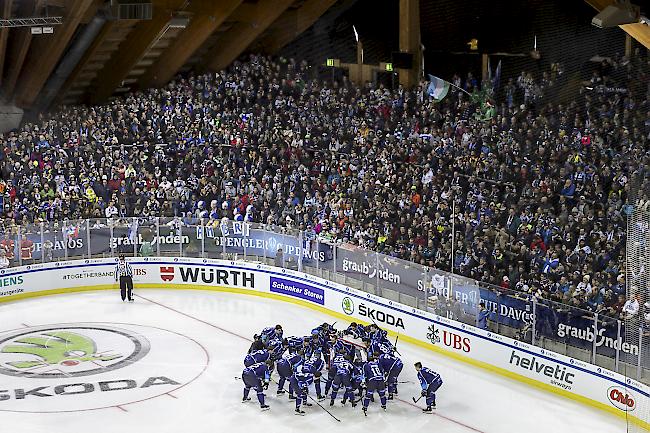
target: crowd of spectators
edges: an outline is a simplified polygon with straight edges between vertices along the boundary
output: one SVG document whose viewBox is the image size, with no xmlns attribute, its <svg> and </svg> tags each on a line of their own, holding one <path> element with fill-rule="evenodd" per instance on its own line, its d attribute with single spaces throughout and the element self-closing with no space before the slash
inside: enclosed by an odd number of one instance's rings
<svg viewBox="0 0 650 433">
<path fill-rule="evenodd" d="M 427 83 L 408 89 L 315 80 L 309 64 L 254 55 L 221 72 L 176 79 L 164 87 L 133 93 L 102 105 L 65 107 L 2 137 L 2 216 L 7 233 L 15 226 L 55 220 L 128 216 L 181 216 L 187 222 L 216 224 L 224 217 L 297 228 L 333 240 L 349 243 L 443 270 L 454 272 L 489 283 L 609 315 L 619 315 L 625 303 L 625 206 L 631 168 L 647 161 L 650 136 L 649 62 L 641 58 L 615 62 L 616 72 L 623 75 L 623 92 L 597 84 L 562 102 L 548 102 L 543 94 L 562 80 L 559 64 L 537 77 L 527 72 L 504 83 L 492 101 L 497 114 L 488 121 L 472 116 L 472 100 L 455 89 L 440 103 L 426 95 Z M 477 81 L 470 75 L 453 79 L 471 92 Z M 452 218 L 455 222 L 454 255 L 452 259 Z M 594 80 L 608 79 L 596 73 Z"/>
</svg>

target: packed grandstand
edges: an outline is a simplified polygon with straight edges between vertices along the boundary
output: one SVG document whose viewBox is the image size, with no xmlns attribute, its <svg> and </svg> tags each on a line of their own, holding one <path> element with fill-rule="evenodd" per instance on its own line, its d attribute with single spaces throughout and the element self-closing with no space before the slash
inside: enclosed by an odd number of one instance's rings
<svg viewBox="0 0 650 433">
<path fill-rule="evenodd" d="M 447 98 L 439 102 L 428 96 L 426 80 L 412 90 L 368 84 L 360 87 L 343 78 L 334 82 L 318 81 L 306 61 L 251 55 L 214 74 L 180 76 L 163 88 L 141 91 L 99 106 L 68 106 L 2 136 L 2 186 L 5 266 L 18 265 L 19 253 L 31 258 L 29 241 L 15 239 L 18 227 L 63 220 L 158 216 L 178 217 L 182 224 L 217 226 L 223 218 L 290 227 L 331 242 L 348 243 L 396 257 L 615 318 L 644 311 L 625 299 L 625 207 L 631 176 L 648 157 L 646 151 L 650 137 L 650 58 L 604 60 L 567 105 L 546 97 L 567 80 L 559 64 L 537 76 L 524 72 L 503 82 L 478 82 L 471 74 L 455 76 L 452 82 L 473 96 L 453 88 Z M 495 108 L 489 119 L 480 113 L 480 98 Z M 455 248 L 452 267 L 452 220 L 455 216 Z"/>
</svg>

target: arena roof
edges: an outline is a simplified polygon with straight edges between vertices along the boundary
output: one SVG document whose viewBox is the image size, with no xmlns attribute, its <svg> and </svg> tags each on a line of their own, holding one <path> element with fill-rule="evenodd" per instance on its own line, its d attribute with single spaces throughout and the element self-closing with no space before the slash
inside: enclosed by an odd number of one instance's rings
<svg viewBox="0 0 650 433">
<path fill-rule="evenodd" d="M 29 28 L 1 28 L 0 33 L 0 80 L 4 102 L 14 101 L 18 107 L 44 109 L 56 104 L 91 103 L 103 102 L 111 96 L 142 88 L 164 85 L 179 72 L 194 68 L 200 70 L 220 70 L 253 45 L 257 51 L 273 54 L 307 29 L 338 0 L 153 0 L 152 20 L 113 20 L 109 0 L 0 0 L 1 18 L 44 16 L 63 16 L 63 25 L 55 26 L 53 34 L 33 35 Z"/>
<path fill-rule="evenodd" d="M 153 12 L 150 20 L 114 20 L 110 4 L 118 0 L 0 0 L 0 18 L 44 16 L 63 16 L 63 24 L 54 27 L 54 34 L 33 35 L 29 28 L 1 28 L 0 33 L 0 81 L 2 101 L 36 112 L 61 104 L 100 103 L 111 97 L 135 90 L 164 85 L 178 73 L 191 70 L 204 71 L 221 69 L 246 51 L 274 54 L 295 40 L 330 9 L 332 15 L 356 2 L 351 0 L 151 0 Z M 645 46 L 650 48 L 650 27 L 643 24 L 631 24 L 620 27 Z M 490 47 L 490 34 L 503 38 L 489 22 L 491 18 L 487 16 L 488 28 L 480 38 L 482 46 Z M 433 8 L 433 16 L 449 12 L 441 2 L 430 2 L 422 9 Z M 597 10 L 601 10 L 615 0 L 583 0 Z M 374 40 L 367 40 L 369 55 Z M 455 27 L 455 21 L 439 28 Z M 512 36 L 516 39 L 524 36 L 515 31 Z M 585 4 L 576 0 L 574 4 Z"/>
</svg>

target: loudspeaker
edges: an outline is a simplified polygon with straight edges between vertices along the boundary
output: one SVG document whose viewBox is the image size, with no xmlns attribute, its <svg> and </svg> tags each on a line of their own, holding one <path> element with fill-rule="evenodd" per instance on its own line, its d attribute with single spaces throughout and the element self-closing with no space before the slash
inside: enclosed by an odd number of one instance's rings
<svg viewBox="0 0 650 433">
<path fill-rule="evenodd" d="M 592 25 L 593 25 L 599 28 L 608 28 L 626 24 L 635 23 L 639 22 L 640 14 L 640 8 L 633 4 L 631 9 L 630 9 L 617 5 L 609 5 L 592 19 Z"/>
<path fill-rule="evenodd" d="M 151 1 L 127 0 L 113 0 L 111 3 L 112 14 L 114 19 L 121 20 L 152 20 L 153 5 Z"/>
</svg>

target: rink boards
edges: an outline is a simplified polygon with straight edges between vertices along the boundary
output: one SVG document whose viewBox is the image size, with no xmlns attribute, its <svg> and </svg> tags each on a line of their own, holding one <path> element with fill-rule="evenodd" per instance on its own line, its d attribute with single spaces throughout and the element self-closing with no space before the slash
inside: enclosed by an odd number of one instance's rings
<svg viewBox="0 0 650 433">
<path fill-rule="evenodd" d="M 595 407 L 621 417 L 626 417 L 649 430 L 647 411 L 650 387 L 616 373 L 578 360 L 432 314 L 310 275 L 255 263 L 185 258 L 141 258 L 131 261 L 136 289 L 157 288 L 207 290 L 255 295 L 286 301 L 329 314 L 339 320 L 376 323 L 401 341 L 406 341 L 496 373 Z M 33 265 L 0 271 L 0 302 L 14 301 L 27 298 L 68 292 L 118 289 L 113 274 L 116 259 L 94 259 Z"/>
</svg>

